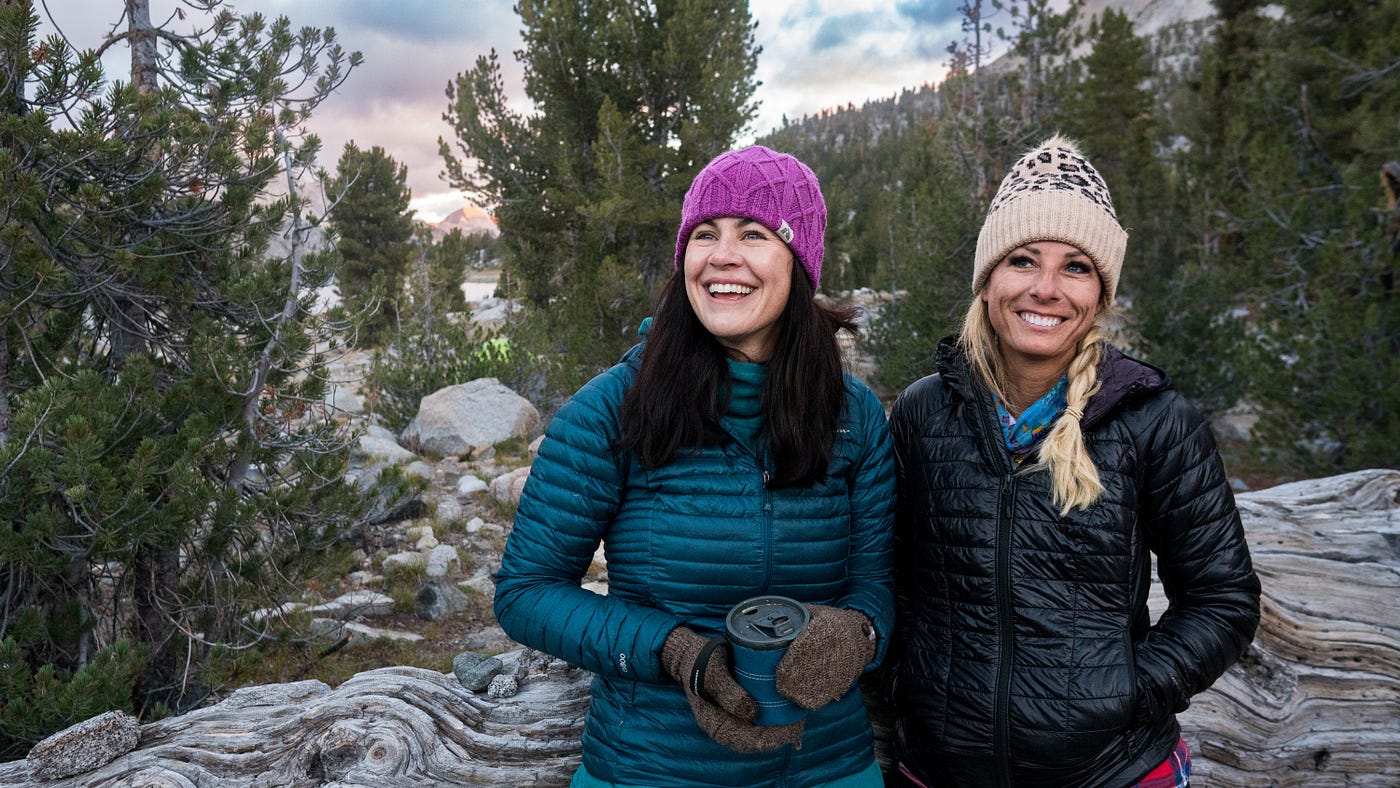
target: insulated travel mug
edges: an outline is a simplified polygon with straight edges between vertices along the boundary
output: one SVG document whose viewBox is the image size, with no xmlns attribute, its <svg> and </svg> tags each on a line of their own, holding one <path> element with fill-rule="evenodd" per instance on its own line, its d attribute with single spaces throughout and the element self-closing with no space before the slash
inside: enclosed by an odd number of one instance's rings
<svg viewBox="0 0 1400 788">
<path fill-rule="evenodd" d="M 779 694 L 775 686 L 777 665 L 791 642 L 807 626 L 809 615 L 806 606 L 785 596 L 767 595 L 748 599 L 734 606 L 726 616 L 726 637 L 731 645 L 735 679 L 756 700 L 759 710 L 755 723 L 761 725 L 777 725 L 794 723 L 805 716 L 806 710 Z"/>
</svg>

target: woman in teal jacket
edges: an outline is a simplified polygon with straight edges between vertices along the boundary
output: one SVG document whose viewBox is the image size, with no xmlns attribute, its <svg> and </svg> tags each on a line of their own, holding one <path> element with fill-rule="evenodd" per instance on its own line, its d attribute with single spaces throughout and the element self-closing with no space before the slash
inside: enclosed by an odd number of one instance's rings
<svg viewBox="0 0 1400 788">
<path fill-rule="evenodd" d="M 857 677 L 879 664 L 892 626 L 891 537 L 894 489 L 891 445 L 883 407 L 869 389 L 842 370 L 836 330 L 852 327 L 853 311 L 816 303 L 827 214 L 816 177 L 796 158 L 756 146 L 722 154 L 704 168 L 685 196 L 672 276 L 638 346 L 584 387 L 554 417 L 532 468 L 497 577 L 495 615 L 512 638 L 596 673 L 575 786 L 881 786 Z M 811 619 L 777 667 L 777 691 L 808 712 L 799 723 L 755 725 L 756 702 L 732 680 L 725 649 L 706 649 L 734 604 L 757 595 L 783 595 L 805 603 Z M 603 597 L 579 586 L 601 541 L 608 564 L 609 594 Z"/>
</svg>

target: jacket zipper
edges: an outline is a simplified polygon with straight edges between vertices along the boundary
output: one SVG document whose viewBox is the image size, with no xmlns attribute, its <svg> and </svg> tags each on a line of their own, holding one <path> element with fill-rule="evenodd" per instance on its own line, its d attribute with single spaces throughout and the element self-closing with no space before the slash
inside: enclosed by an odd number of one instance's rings
<svg viewBox="0 0 1400 788">
<path fill-rule="evenodd" d="M 1010 747 L 1010 699 L 1014 653 L 1014 628 L 1012 619 L 1011 544 L 1016 481 L 1015 473 L 1010 473 L 1003 478 L 1000 504 L 998 509 L 996 567 L 997 620 L 999 649 L 994 718 L 994 753 L 999 786 L 1013 785 L 1009 761 Z"/>
<path fill-rule="evenodd" d="M 1017 484 L 1016 467 L 999 441 L 1000 431 L 991 403 L 978 400 L 974 406 L 979 417 L 983 449 L 991 463 L 1001 471 L 1002 479 L 997 513 L 995 567 L 997 633 L 999 646 L 993 717 L 993 758 L 997 785 L 1008 788 L 1014 784 L 1010 764 L 1010 698 L 1014 652 L 1013 598 L 1011 576 L 1011 546 L 1014 505 Z"/>
<path fill-rule="evenodd" d="M 763 587 L 766 591 L 770 587 L 772 576 L 773 546 L 773 534 L 772 495 L 768 485 L 771 475 L 767 462 L 766 452 L 759 452 L 758 457 L 761 473 L 763 489 L 762 520 L 762 529 L 764 550 Z"/>
<path fill-rule="evenodd" d="M 762 446 L 750 449 L 726 420 L 722 418 L 721 426 L 730 436 L 739 452 L 751 454 L 760 473 L 763 492 L 760 523 L 764 557 L 762 580 L 762 588 L 766 591 L 770 587 L 772 571 L 773 539 L 772 532 L 772 495 L 768 486 L 771 476 L 767 451 Z"/>
</svg>

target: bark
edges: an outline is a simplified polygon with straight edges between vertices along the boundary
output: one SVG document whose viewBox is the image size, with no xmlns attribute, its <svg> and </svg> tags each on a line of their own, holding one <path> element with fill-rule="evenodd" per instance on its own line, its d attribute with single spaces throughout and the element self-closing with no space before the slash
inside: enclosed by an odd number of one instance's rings
<svg viewBox="0 0 1400 788">
<path fill-rule="evenodd" d="M 1220 788 L 1239 786 L 1392 786 L 1400 783 L 1400 516 L 1400 470 L 1369 470 L 1240 495 L 1239 504 L 1264 592 L 1262 623 L 1248 655 L 1179 717 L 1193 756 L 1193 783 Z M 451 674 L 398 666 L 361 673 L 335 690 L 315 681 L 247 688 L 214 706 L 143 726 L 139 748 L 96 770 L 42 786 L 190 786 L 319 785 L 358 786 L 463 784 L 563 786 L 576 768 L 590 674 L 555 661 L 522 679 L 520 695 L 498 701 L 464 690 Z M 888 765 L 889 717 L 872 702 L 878 757 Z M 24 761 L 0 766 L 0 785 L 29 785 Z M 1157 593 L 1152 609 L 1160 614 L 1166 601 Z"/>
</svg>

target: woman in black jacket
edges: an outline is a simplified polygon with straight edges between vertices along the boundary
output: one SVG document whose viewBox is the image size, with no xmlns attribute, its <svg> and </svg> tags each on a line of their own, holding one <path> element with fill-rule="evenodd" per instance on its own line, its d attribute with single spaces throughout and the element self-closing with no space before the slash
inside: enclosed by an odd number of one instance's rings
<svg viewBox="0 0 1400 788">
<path fill-rule="evenodd" d="M 1025 155 L 1005 177 L 989 210 L 976 247 L 972 302 L 959 337 L 939 345 L 938 372 L 911 385 L 891 412 L 899 487 L 896 545 L 897 632 L 889 692 L 897 711 L 895 780 L 909 786 L 1181 787 L 1189 778 L 1189 752 L 1174 716 L 1244 653 L 1258 622 L 1259 588 L 1239 518 L 1211 433 L 1200 415 L 1159 370 L 1122 354 L 1104 342 L 1099 324 L 1113 302 L 1127 240 L 1102 179 L 1071 141 L 1056 135 Z M 1169 606 L 1154 623 L 1147 608 L 1154 554 Z"/>
</svg>

